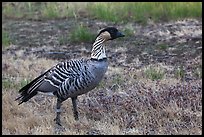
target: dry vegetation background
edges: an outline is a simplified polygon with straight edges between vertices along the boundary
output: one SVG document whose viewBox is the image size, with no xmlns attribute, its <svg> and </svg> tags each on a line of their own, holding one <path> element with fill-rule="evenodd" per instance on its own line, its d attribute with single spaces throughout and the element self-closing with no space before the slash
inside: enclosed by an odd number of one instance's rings
<svg viewBox="0 0 204 137">
<path fill-rule="evenodd" d="M 41 134 L 62 134 L 66 135 L 85 134 L 114 134 L 132 134 L 137 135 L 152 134 L 202 134 L 202 18 L 190 19 L 184 19 L 175 21 L 155 22 L 149 19 L 145 25 L 134 21 L 126 23 L 117 23 L 89 17 L 83 10 L 78 13 L 76 18 L 71 16 L 67 18 L 39 20 L 38 19 L 30 20 L 30 16 L 24 16 L 13 17 L 9 14 L 3 15 L 2 26 L 2 101 L 2 134 L 32 134 L 36 135 Z M 71 59 L 85 57 L 90 57 L 91 44 L 98 30 L 107 26 L 115 26 L 126 34 L 126 37 L 114 41 L 108 42 L 106 47 L 109 60 L 109 67 L 104 79 L 96 89 L 84 95 L 78 96 L 79 121 L 75 121 L 72 112 L 72 106 L 70 98 L 62 103 L 62 124 L 66 130 L 56 133 L 54 124 L 56 98 L 40 95 L 19 106 L 14 100 L 18 95 L 18 90 L 27 83 L 43 72 L 59 62 Z M 15 7 L 19 3 L 4 3 Z"/>
</svg>

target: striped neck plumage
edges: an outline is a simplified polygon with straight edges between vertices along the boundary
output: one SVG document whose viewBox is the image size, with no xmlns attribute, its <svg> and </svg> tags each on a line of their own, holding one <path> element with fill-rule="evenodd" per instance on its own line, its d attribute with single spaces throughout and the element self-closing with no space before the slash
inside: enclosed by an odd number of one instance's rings
<svg viewBox="0 0 204 137">
<path fill-rule="evenodd" d="M 108 58 L 106 56 L 105 50 L 104 43 L 104 42 L 107 40 L 102 37 L 98 36 L 93 44 L 92 50 L 91 53 L 91 59 L 99 60 L 104 59 Z"/>
</svg>

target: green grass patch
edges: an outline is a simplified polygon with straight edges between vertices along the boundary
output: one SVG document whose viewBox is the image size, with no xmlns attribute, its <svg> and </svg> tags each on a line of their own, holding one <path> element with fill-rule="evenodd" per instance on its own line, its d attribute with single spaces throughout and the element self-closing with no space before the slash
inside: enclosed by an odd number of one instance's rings
<svg viewBox="0 0 204 137">
<path fill-rule="evenodd" d="M 31 80 L 23 79 L 19 82 L 18 83 L 13 79 L 9 78 L 6 78 L 2 79 L 2 88 L 5 89 L 11 89 L 12 88 L 19 89 L 26 85 L 27 85 L 30 81 Z"/>
<path fill-rule="evenodd" d="M 122 19 L 119 18 L 121 17 L 117 15 L 119 14 L 117 7 L 115 6 L 111 3 L 107 3 L 99 2 L 101 3 L 96 3 L 92 4 L 92 3 L 88 5 L 88 8 L 87 8 L 91 16 L 96 17 L 94 18 L 100 19 L 106 21 L 118 22 Z M 114 4 L 118 5 L 117 3 Z"/>
<path fill-rule="evenodd" d="M 147 78 L 153 80 L 160 80 L 164 77 L 165 73 L 163 69 L 156 67 L 151 66 L 147 68 L 144 72 L 144 73 L 146 77 Z"/>
<path fill-rule="evenodd" d="M 113 84 L 118 84 L 119 85 L 123 83 L 124 83 L 124 81 L 123 77 L 119 74 L 115 74 L 112 78 L 114 78 L 112 80 Z"/>
<path fill-rule="evenodd" d="M 64 45 L 68 43 L 69 41 L 69 37 L 67 35 L 59 37 L 59 43 L 60 45 Z"/>
<path fill-rule="evenodd" d="M 4 16 L 17 18 L 22 17 L 26 19 L 30 18 L 51 19 L 61 18 L 68 17 L 73 17 L 77 18 L 84 17 L 84 13 L 87 17 L 107 21 L 119 23 L 136 22 L 143 24 L 147 24 L 149 17 L 154 21 L 165 21 L 181 19 L 186 18 L 202 18 L 202 2 L 116 2 L 118 3 L 112 2 L 95 2 L 89 3 L 85 2 L 81 3 L 75 2 L 32 2 L 15 2 L 9 3 L 4 2 L 2 7 L 2 15 Z"/>
<path fill-rule="evenodd" d="M 168 45 L 163 43 L 157 45 L 158 49 L 164 51 L 168 49 Z"/>
<path fill-rule="evenodd" d="M 22 10 L 20 5 L 16 3 L 6 3 L 8 4 L 4 4 L 2 7 L 2 16 L 10 17 L 15 18 L 19 18 L 23 16 L 22 13 L 23 15 L 23 10 Z"/>
<path fill-rule="evenodd" d="M 52 19 L 59 18 L 61 16 L 60 11 L 60 10 L 57 4 L 53 3 L 48 3 L 50 4 L 47 4 L 43 6 L 44 8 L 42 10 L 42 16 L 45 18 Z"/>
<path fill-rule="evenodd" d="M 185 75 L 185 71 L 183 66 L 179 66 L 175 71 L 175 77 L 178 79 L 183 79 Z"/>
<path fill-rule="evenodd" d="M 197 78 L 202 78 L 202 67 L 198 67 L 200 68 L 196 68 L 193 73 L 193 75 Z"/>
<path fill-rule="evenodd" d="M 13 87 L 13 83 L 12 80 L 8 79 L 2 79 L 2 89 L 8 89 Z"/>
<path fill-rule="evenodd" d="M 8 32 L 2 30 L 2 46 L 5 47 L 11 44 L 11 40 Z"/>
<path fill-rule="evenodd" d="M 125 24 L 123 31 L 126 36 L 130 36 L 134 35 L 135 31 L 134 33 L 135 29 L 134 29 L 132 24 L 127 24 L 126 26 Z"/>
<path fill-rule="evenodd" d="M 78 10 L 77 6 L 74 5 L 70 3 L 64 2 L 59 2 L 61 3 L 55 2 L 16 2 L 8 3 L 4 4 L 3 5 L 2 15 L 6 17 L 15 18 L 34 19 L 54 19 L 74 16 Z"/>
<path fill-rule="evenodd" d="M 71 42 L 93 42 L 95 38 L 95 35 L 87 28 L 89 27 L 87 27 L 82 24 L 78 25 L 76 25 L 72 31 L 71 30 L 69 38 Z"/>
<path fill-rule="evenodd" d="M 44 8 L 40 7 L 42 6 L 42 3 L 34 2 L 12 2 L 10 3 L 8 2 L 1 7 L 3 7 L 2 11 L 2 15 L 6 17 L 14 18 L 18 18 L 33 19 L 37 17 L 35 16 L 39 16 L 40 10 Z"/>
<path fill-rule="evenodd" d="M 135 21 L 144 24 L 146 24 L 150 16 L 152 20 L 157 21 L 163 21 L 174 20 L 184 18 L 193 18 L 202 17 L 202 3 L 194 2 L 142 2 L 132 2 L 124 3 L 126 2 L 120 3 L 106 3 L 100 2 L 102 3 L 96 3 L 88 5 L 91 7 L 89 9 L 93 16 L 97 18 L 102 19 L 106 21 L 120 22 Z"/>
</svg>

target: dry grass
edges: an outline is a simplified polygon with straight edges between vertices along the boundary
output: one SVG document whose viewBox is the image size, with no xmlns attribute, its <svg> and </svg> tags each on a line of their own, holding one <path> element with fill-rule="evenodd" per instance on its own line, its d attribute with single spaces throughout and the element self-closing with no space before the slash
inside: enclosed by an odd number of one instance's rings
<svg viewBox="0 0 204 137">
<path fill-rule="evenodd" d="M 202 88 L 202 80 L 198 80 L 187 82 L 183 82 L 174 77 L 170 78 L 166 77 L 160 80 L 154 81 L 143 76 L 142 72 L 144 72 L 147 67 L 143 67 L 140 69 L 131 69 L 119 67 L 114 67 L 110 66 L 106 75 L 102 83 L 93 91 L 79 97 L 79 105 L 78 103 L 80 120 L 75 122 L 72 112 L 72 105 L 70 99 L 69 99 L 63 103 L 62 124 L 66 130 L 58 134 L 70 135 L 81 134 L 79 135 L 90 134 L 108 134 L 112 135 L 121 134 L 201 134 L 202 126 Z M 35 57 L 33 54 L 26 57 L 22 56 L 21 52 L 18 52 L 15 58 L 8 54 L 2 54 L 2 71 L 3 83 L 2 100 L 2 134 L 41 134 L 45 135 L 56 134 L 53 120 L 55 116 L 54 108 L 56 102 L 56 98 L 40 95 L 35 97 L 26 103 L 19 106 L 17 104 L 14 100 L 17 96 L 17 90 L 23 86 L 18 84 L 26 78 L 30 80 L 39 75 L 39 73 L 44 71 L 57 63 L 57 61 Z M 14 84 L 9 86 L 3 84 L 4 79 L 8 79 Z M 169 67 L 159 64 L 163 69 Z"/>
</svg>

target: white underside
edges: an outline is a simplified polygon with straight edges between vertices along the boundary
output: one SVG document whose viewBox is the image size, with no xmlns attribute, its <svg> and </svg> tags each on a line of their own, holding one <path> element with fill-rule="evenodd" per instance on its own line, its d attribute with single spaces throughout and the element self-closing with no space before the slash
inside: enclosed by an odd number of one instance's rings
<svg viewBox="0 0 204 137">
<path fill-rule="evenodd" d="M 37 92 L 42 95 L 54 96 L 55 95 L 51 92 L 45 92 L 47 93 L 39 91 Z"/>
</svg>

